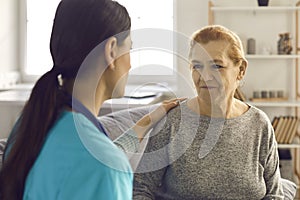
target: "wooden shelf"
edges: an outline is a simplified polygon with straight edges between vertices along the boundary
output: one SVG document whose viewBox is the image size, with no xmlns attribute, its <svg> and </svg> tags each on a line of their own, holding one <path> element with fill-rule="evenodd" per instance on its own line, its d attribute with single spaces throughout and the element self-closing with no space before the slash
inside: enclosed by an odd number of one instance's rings
<svg viewBox="0 0 300 200">
<path fill-rule="evenodd" d="M 285 102 L 289 99 L 285 97 L 281 97 L 283 98 L 250 98 L 250 101 L 253 102 L 269 102 L 267 103 L 272 102 L 277 102 L 275 103 L 280 102 Z"/>
<path fill-rule="evenodd" d="M 248 59 L 295 59 L 300 58 L 300 55 L 294 55 L 296 54 L 288 55 L 264 55 L 260 54 L 252 55 L 247 54 L 246 57 Z"/>
<path fill-rule="evenodd" d="M 249 6 L 248 7 L 242 6 L 230 6 L 222 7 L 214 6 L 210 8 L 212 9 L 210 10 L 215 11 L 291 11 L 300 10 L 300 8 L 299 7 L 289 6 L 263 6 L 259 7 Z"/>
<path fill-rule="evenodd" d="M 247 103 L 254 106 L 263 107 L 300 107 L 300 101 L 292 100 L 288 100 L 286 101 L 280 101 L 276 102 L 272 101 L 268 102 L 269 101 L 260 102 L 248 101 L 245 103 Z"/>
<path fill-rule="evenodd" d="M 278 144 L 278 148 L 281 149 L 289 149 L 300 148 L 300 144 Z"/>
</svg>

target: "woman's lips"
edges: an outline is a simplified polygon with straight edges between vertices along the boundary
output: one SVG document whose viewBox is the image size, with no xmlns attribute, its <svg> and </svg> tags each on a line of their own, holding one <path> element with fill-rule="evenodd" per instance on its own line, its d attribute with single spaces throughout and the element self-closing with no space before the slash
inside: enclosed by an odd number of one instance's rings
<svg viewBox="0 0 300 200">
<path fill-rule="evenodd" d="M 218 87 L 214 86 L 200 86 L 200 88 L 207 89 L 214 89 Z"/>
</svg>

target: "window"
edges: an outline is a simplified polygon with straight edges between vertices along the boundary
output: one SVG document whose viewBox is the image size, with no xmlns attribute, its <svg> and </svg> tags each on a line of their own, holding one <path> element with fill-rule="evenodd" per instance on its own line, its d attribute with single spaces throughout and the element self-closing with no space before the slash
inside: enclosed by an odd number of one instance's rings
<svg viewBox="0 0 300 200">
<path fill-rule="evenodd" d="M 27 0 L 27 23 L 26 46 L 27 62 L 25 65 L 24 73 L 30 75 L 40 75 L 51 69 L 53 64 L 52 59 L 50 53 L 50 39 L 52 26 L 56 8 L 60 0 L 49 0 L 45 1 L 31 0 Z"/>
<path fill-rule="evenodd" d="M 173 0 L 163 0 L 165 1 L 157 0 L 116 0 L 126 7 L 131 17 L 132 23 L 132 30 L 133 50 L 131 54 L 132 66 L 131 75 L 171 75 L 173 70 L 173 33 Z M 147 40 L 146 45 L 144 40 Z"/>
<path fill-rule="evenodd" d="M 147 80 L 152 80 L 159 75 L 164 75 L 164 80 L 171 80 L 175 79 L 174 67 L 175 59 L 173 55 L 174 42 L 173 37 L 174 22 L 173 17 L 173 0 L 116 0 L 126 7 L 131 17 L 132 23 L 132 31 L 133 49 L 131 53 L 131 60 L 132 68 L 130 72 L 130 82 L 139 82 Z M 25 51 L 26 59 L 24 59 L 24 76 L 39 76 L 52 68 L 53 63 L 51 57 L 49 48 L 50 44 L 50 37 L 53 20 L 56 8 L 60 0 L 47 0 L 43 1 L 33 0 L 27 0 L 27 15 L 25 41 L 26 39 Z"/>
</svg>

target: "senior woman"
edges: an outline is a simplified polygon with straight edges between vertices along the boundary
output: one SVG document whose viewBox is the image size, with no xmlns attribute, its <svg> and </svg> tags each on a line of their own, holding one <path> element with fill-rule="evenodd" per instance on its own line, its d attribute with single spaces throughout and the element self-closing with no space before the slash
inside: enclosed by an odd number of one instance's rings
<svg viewBox="0 0 300 200">
<path fill-rule="evenodd" d="M 275 199 L 283 199 L 283 193 L 280 181 L 279 161 L 276 143 L 272 126 L 266 114 L 262 111 L 235 98 L 234 94 L 247 69 L 247 63 L 241 42 L 237 35 L 223 26 L 214 25 L 205 27 L 195 32 L 192 37 L 189 56 L 191 75 L 198 95 L 181 103 L 180 107 L 175 108 L 169 113 L 165 124 L 159 133 L 150 137 L 144 154 L 137 169 L 134 182 L 134 199 Z"/>
</svg>

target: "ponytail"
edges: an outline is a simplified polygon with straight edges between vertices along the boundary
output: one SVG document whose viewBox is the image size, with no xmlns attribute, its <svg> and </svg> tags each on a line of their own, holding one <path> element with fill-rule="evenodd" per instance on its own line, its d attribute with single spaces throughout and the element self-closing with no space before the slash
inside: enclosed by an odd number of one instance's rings
<svg viewBox="0 0 300 200">
<path fill-rule="evenodd" d="M 24 107 L 19 120 L 15 126 L 14 131 L 8 141 L 3 158 L 3 166 L 0 172 L 0 199 L 5 200 L 7 199 L 12 200 L 21 200 L 23 197 L 25 182 L 28 174 L 38 156 L 41 149 L 48 134 L 49 129 L 52 127 L 64 102 L 58 99 L 60 91 L 56 73 L 52 70 L 42 76 L 35 85 L 28 101 Z"/>
</svg>

